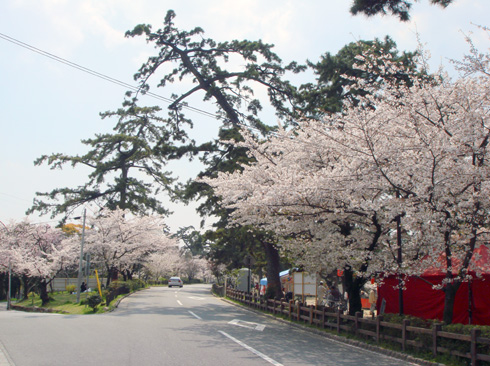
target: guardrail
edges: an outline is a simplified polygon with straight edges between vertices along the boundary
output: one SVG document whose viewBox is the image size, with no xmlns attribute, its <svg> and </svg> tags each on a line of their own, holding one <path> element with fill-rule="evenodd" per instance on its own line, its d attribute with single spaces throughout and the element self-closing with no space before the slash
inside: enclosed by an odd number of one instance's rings
<svg viewBox="0 0 490 366">
<path fill-rule="evenodd" d="M 384 340 L 399 344 L 403 352 L 410 347 L 422 352 L 431 352 L 434 357 L 440 354 L 445 354 L 470 360 L 472 366 L 479 366 L 490 363 L 490 339 L 481 337 L 481 330 L 477 328 L 471 329 L 471 334 L 467 335 L 447 332 L 442 330 L 442 324 L 436 324 L 430 329 L 411 326 L 409 320 L 404 320 L 402 324 L 397 324 L 384 321 L 382 315 L 371 319 L 362 317 L 362 313 L 358 312 L 354 316 L 345 314 L 339 310 L 322 307 L 308 306 L 299 302 L 278 300 L 271 299 L 267 300 L 253 293 L 248 293 L 226 288 L 226 295 L 231 299 L 242 303 L 252 308 L 275 314 L 280 314 L 292 320 L 306 323 L 319 328 L 333 330 L 338 333 L 345 332 L 361 337 L 372 339 L 378 344 Z"/>
</svg>

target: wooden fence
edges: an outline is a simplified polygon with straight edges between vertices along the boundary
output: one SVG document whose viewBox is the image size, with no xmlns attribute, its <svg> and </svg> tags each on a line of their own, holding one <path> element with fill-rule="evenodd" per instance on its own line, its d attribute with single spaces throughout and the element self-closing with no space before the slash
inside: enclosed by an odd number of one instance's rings
<svg viewBox="0 0 490 366">
<path fill-rule="evenodd" d="M 274 314 L 281 314 L 292 320 L 303 322 L 324 329 L 330 329 L 339 333 L 344 332 L 375 340 L 378 345 L 383 340 L 400 344 L 401 350 L 404 351 L 410 348 L 423 352 L 431 351 L 434 357 L 440 354 L 447 354 L 470 360 L 472 366 L 483 365 L 478 361 L 490 362 L 490 339 L 481 337 L 481 329 L 473 328 L 470 335 L 459 334 L 442 331 L 442 324 L 435 324 L 432 329 L 410 326 L 409 320 L 404 320 L 402 324 L 397 324 L 383 321 L 383 315 L 375 318 L 363 318 L 360 312 L 353 316 L 325 307 L 308 306 L 294 301 L 286 302 L 282 300 L 266 300 L 256 294 L 243 292 L 228 288 L 226 292 L 226 296 L 247 306 Z"/>
</svg>

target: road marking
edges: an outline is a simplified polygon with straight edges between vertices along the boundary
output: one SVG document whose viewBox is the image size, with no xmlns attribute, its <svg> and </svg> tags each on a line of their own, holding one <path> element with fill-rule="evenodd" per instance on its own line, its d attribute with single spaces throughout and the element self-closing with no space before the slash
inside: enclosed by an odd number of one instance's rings
<svg viewBox="0 0 490 366">
<path fill-rule="evenodd" d="M 14 364 L 12 360 L 10 358 L 2 342 L 0 342 L 0 366 L 14 366 Z"/>
<path fill-rule="evenodd" d="M 188 312 L 196 318 L 200 320 L 201 320 L 203 319 L 191 311 Z"/>
<path fill-rule="evenodd" d="M 178 299 L 177 302 L 179 305 L 183 306 L 183 305 Z"/>
<path fill-rule="evenodd" d="M 276 361 L 260 352 L 249 346 L 237 339 L 226 333 L 222 331 L 217 331 L 220 333 L 238 344 L 258 356 L 270 363 L 276 366 L 283 366 L 282 364 Z"/>
<path fill-rule="evenodd" d="M 238 319 L 231 320 L 228 324 L 234 325 L 250 329 L 253 329 L 258 331 L 262 331 L 265 329 L 265 325 L 251 322 L 242 321 Z"/>
<path fill-rule="evenodd" d="M 199 300 L 203 300 L 206 298 L 201 297 L 197 297 L 191 296 L 193 297 L 189 297 L 189 299 Z"/>
</svg>

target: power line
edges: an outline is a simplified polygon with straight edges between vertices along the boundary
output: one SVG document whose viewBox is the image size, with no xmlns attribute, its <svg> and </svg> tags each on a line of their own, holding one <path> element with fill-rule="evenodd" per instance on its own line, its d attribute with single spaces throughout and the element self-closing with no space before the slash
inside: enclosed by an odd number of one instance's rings
<svg viewBox="0 0 490 366">
<path fill-rule="evenodd" d="M 86 73 L 112 83 L 129 89 L 133 91 L 140 92 L 140 88 L 98 72 L 50 53 L 35 47 L 4 34 L 0 32 L 0 38 L 1 38 L 9 42 L 56 61 Z M 223 118 L 214 114 L 201 109 L 184 104 L 181 104 L 182 107 L 196 113 L 218 120 L 223 120 Z M 143 94 L 170 104 L 174 103 L 174 100 L 151 92 L 146 92 Z"/>
<path fill-rule="evenodd" d="M 133 91 L 140 92 L 141 88 L 127 83 L 98 72 L 48 52 L 33 46 L 9 36 L 0 32 L 0 38 L 21 47 L 76 69 L 117 85 L 121 86 Z M 184 108 L 190 111 L 215 119 L 215 120 L 228 121 L 228 119 L 226 118 L 198 108 L 185 104 L 179 104 Z M 174 103 L 174 100 L 148 91 L 143 94 L 170 104 Z M 260 129 L 238 122 L 237 125 L 253 131 L 261 133 Z M 272 132 L 271 134 L 277 137 L 276 133 Z"/>
<path fill-rule="evenodd" d="M 21 47 L 66 65 L 104 80 L 136 92 L 141 92 L 141 88 L 127 83 L 111 77 L 58 56 L 33 46 L 9 36 L 0 32 L 0 38 Z M 229 121 L 229 119 L 212 113 L 186 104 L 179 104 L 184 108 L 188 110 L 216 120 L 225 121 Z M 143 94 L 170 104 L 176 102 L 172 99 L 148 91 Z M 260 133 L 260 129 L 238 122 L 237 125 Z"/>
</svg>

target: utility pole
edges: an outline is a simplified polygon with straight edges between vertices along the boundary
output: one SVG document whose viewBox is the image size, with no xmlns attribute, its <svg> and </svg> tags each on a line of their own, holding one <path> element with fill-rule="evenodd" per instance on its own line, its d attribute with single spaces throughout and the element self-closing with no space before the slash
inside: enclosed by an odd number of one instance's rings
<svg viewBox="0 0 490 366">
<path fill-rule="evenodd" d="M 8 289 L 7 306 L 7 310 L 10 310 L 11 308 L 11 270 L 12 272 L 11 265 L 11 260 L 9 259 L 8 277 Z"/>
<path fill-rule="evenodd" d="M 82 279 L 83 265 L 83 251 L 85 236 L 85 229 L 86 213 L 86 209 L 84 209 L 83 214 L 82 234 L 81 243 L 80 255 L 79 262 L 78 281 L 77 282 L 77 298 L 76 302 L 79 303 L 80 301 L 80 296 Z"/>
</svg>

